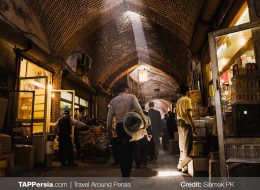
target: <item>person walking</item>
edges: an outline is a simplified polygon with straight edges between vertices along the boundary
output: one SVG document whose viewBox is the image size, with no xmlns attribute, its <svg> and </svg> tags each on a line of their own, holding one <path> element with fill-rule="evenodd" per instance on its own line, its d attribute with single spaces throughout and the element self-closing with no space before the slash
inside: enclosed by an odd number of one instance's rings
<svg viewBox="0 0 260 190">
<path fill-rule="evenodd" d="M 168 113 L 167 126 L 168 136 L 170 140 L 174 139 L 174 133 L 177 132 L 177 126 L 176 117 L 174 112 L 169 111 Z"/>
<path fill-rule="evenodd" d="M 136 140 L 135 153 L 135 159 L 136 169 L 141 169 L 141 167 L 147 167 L 148 151 L 149 150 L 148 147 L 149 140 L 147 129 L 148 131 L 149 126 L 147 126 L 146 133 L 143 138 L 137 141 Z M 148 112 L 144 110 L 144 106 L 143 108 L 142 106 L 143 112 L 147 117 L 148 121 L 147 125 L 149 125 L 150 121 L 150 118 L 148 116 Z"/>
<path fill-rule="evenodd" d="M 62 117 L 56 122 L 55 127 L 56 134 L 58 134 L 59 146 L 59 158 L 62 166 L 67 166 L 65 165 L 72 166 L 77 166 L 74 162 L 73 151 L 72 136 L 71 138 L 72 132 L 72 126 L 78 127 L 83 126 L 84 126 L 84 124 L 70 117 L 70 112 L 69 110 L 65 110 Z"/>
<path fill-rule="evenodd" d="M 165 152 L 169 150 L 169 136 L 168 132 L 167 128 L 168 130 L 167 126 L 168 114 L 165 114 L 163 119 L 162 120 L 162 126 L 163 130 L 162 139 L 162 145 L 163 149 Z"/>
<path fill-rule="evenodd" d="M 107 126 L 109 130 L 110 134 L 111 137 L 112 135 L 112 119 L 114 115 L 116 119 L 116 129 L 119 141 L 120 149 L 121 153 L 120 160 L 120 166 L 122 177 L 130 177 L 132 168 L 132 165 L 134 157 L 134 146 L 135 142 L 131 141 L 130 143 L 131 136 L 130 136 L 126 133 L 124 128 L 123 125 L 124 118 L 127 113 L 133 111 L 137 113 L 142 117 L 144 124 L 146 124 L 144 117 L 144 115 L 141 107 L 135 95 L 131 94 L 128 94 L 128 85 L 124 83 L 123 83 L 119 85 L 119 90 L 120 94 L 111 100 L 109 107 L 107 118 Z"/>
<path fill-rule="evenodd" d="M 115 117 L 113 117 L 112 122 L 112 138 L 110 140 L 111 148 L 114 161 L 113 165 L 118 165 L 120 162 L 120 149 L 118 136 L 116 130 L 116 122 Z"/>
<path fill-rule="evenodd" d="M 187 172 L 187 165 L 190 159 L 190 157 L 189 156 L 192 150 L 193 138 L 192 133 L 192 129 L 194 125 L 192 118 L 192 112 L 191 114 L 192 109 L 191 100 L 189 97 L 190 92 L 189 91 L 189 86 L 185 84 L 184 84 L 180 86 L 180 90 L 182 94 L 182 96 L 177 102 L 176 106 L 178 131 L 179 135 L 179 142 L 180 156 L 177 168 L 178 171 Z"/>
<path fill-rule="evenodd" d="M 154 109 L 154 102 L 149 102 L 149 107 L 148 114 L 151 120 L 151 125 L 152 139 L 154 143 L 154 159 L 157 160 L 158 158 L 158 153 L 160 145 L 160 136 L 162 132 L 162 128 L 161 115 L 159 111 Z"/>
</svg>

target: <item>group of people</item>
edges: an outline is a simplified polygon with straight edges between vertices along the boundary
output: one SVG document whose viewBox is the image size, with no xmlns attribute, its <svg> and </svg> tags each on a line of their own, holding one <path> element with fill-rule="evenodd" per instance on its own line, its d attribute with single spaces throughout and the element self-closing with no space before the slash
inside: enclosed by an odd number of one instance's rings
<svg viewBox="0 0 260 190">
<path fill-rule="evenodd" d="M 162 146 L 164 151 L 168 151 L 169 149 L 169 140 L 173 140 L 174 139 L 174 135 L 177 130 L 176 114 L 173 112 L 170 111 L 166 114 L 165 114 L 163 119 L 162 120 L 163 131 L 162 138 Z"/>
<path fill-rule="evenodd" d="M 129 177 L 131 173 L 132 165 L 135 158 L 136 168 L 140 168 L 142 163 L 145 167 L 147 164 L 147 158 L 149 150 L 152 152 L 152 158 L 157 159 L 160 145 L 160 136 L 163 130 L 163 121 L 162 123 L 160 112 L 154 109 L 154 103 L 150 101 L 148 113 L 143 111 L 135 95 L 128 94 L 128 86 L 124 83 L 119 86 L 120 94 L 110 101 L 107 121 L 108 129 L 112 130 L 113 115 L 115 117 L 117 137 L 118 139 L 118 147 L 114 153 L 116 160 L 115 161 L 120 163 L 122 177 Z M 186 85 L 181 85 L 180 89 L 182 96 L 177 102 L 176 107 L 178 131 L 179 135 L 179 141 L 180 155 L 179 162 L 177 166 L 178 171 L 186 172 L 187 168 L 187 164 L 186 160 L 188 159 L 192 149 L 192 131 L 194 125 L 191 113 L 192 108 L 191 101 L 189 97 L 189 87 Z M 147 133 L 143 138 L 135 142 L 129 140 L 132 138 L 124 131 L 123 122 L 124 116 L 130 111 L 134 111 L 140 115 L 145 123 L 145 114 L 149 116 L 151 121 L 151 126 L 145 125 Z M 164 118 L 164 122 L 166 127 L 167 139 L 173 139 L 176 128 L 175 114 L 170 112 Z M 115 154 L 119 152 L 121 154 Z"/>
<path fill-rule="evenodd" d="M 107 119 L 107 125 L 112 144 L 112 149 L 116 165 L 119 162 L 121 171 L 122 177 L 130 177 L 133 163 L 135 159 L 136 168 L 146 167 L 148 156 L 152 160 L 157 160 L 160 144 L 160 137 L 163 132 L 163 125 L 166 126 L 167 139 L 172 139 L 174 136 L 174 132 L 177 131 L 175 117 L 177 121 L 179 137 L 180 159 L 177 168 L 180 171 L 185 172 L 187 163 L 186 160 L 188 159 L 192 149 L 192 136 L 194 123 L 193 122 L 191 112 L 192 108 L 191 104 L 191 100 L 189 97 L 189 87 L 186 85 L 181 85 L 180 90 L 183 96 L 177 101 L 176 110 L 177 118 L 175 114 L 170 112 L 164 117 L 164 125 L 162 121 L 160 112 L 154 109 L 154 102 L 150 102 L 148 112 L 144 111 L 138 101 L 135 95 L 131 94 L 128 94 L 128 84 L 121 84 L 119 87 L 120 94 L 110 101 Z M 68 165 L 73 166 L 77 165 L 73 161 L 73 149 L 71 136 L 72 132 L 72 126 L 78 126 L 74 128 L 86 125 L 80 121 L 84 113 L 80 110 L 79 120 L 76 120 L 71 117 L 69 111 L 66 110 L 61 118 L 57 122 L 55 126 L 59 139 L 59 149 L 60 161 L 62 165 Z M 130 112 L 134 112 L 140 115 L 143 123 L 144 130 L 146 131 L 142 138 L 135 141 L 131 141 L 132 137 L 126 131 L 123 124 L 125 115 Z M 147 120 L 147 115 L 150 119 L 149 123 Z M 113 131 L 113 121 L 115 127 Z"/>
<path fill-rule="evenodd" d="M 120 94 L 113 99 L 112 99 L 109 105 L 109 109 L 107 119 L 107 124 L 109 131 L 113 131 L 113 116 L 116 122 L 116 135 L 112 141 L 112 147 L 115 163 L 119 163 L 123 177 L 130 177 L 133 162 L 135 161 L 136 167 L 138 170 L 142 167 L 146 167 L 148 158 L 151 160 L 157 160 L 160 143 L 160 137 L 162 133 L 162 124 L 161 115 L 159 111 L 154 109 L 154 102 L 149 102 L 149 111 L 144 111 L 144 110 L 139 103 L 135 95 L 131 94 L 128 94 L 128 84 L 120 84 L 119 87 Z M 136 141 L 130 141 L 131 137 L 132 136 L 128 135 L 124 129 L 123 124 L 124 118 L 126 114 L 133 111 L 137 113 L 141 116 L 145 127 L 146 132 L 144 136 L 140 139 Z M 150 120 L 149 125 L 145 118 L 148 116 Z"/>
<path fill-rule="evenodd" d="M 133 162 L 135 159 L 136 168 L 141 168 L 141 165 L 146 166 L 148 156 L 153 159 L 157 160 L 160 143 L 160 137 L 163 131 L 163 124 L 160 112 L 154 109 L 154 102 L 149 102 L 149 112 L 143 111 L 135 95 L 131 94 L 128 94 L 128 88 L 127 84 L 123 84 L 119 85 L 120 94 L 113 99 L 112 99 L 109 105 L 109 109 L 107 119 L 107 124 L 109 131 L 112 131 L 113 125 L 113 116 L 116 127 L 115 127 L 117 135 L 113 140 L 112 146 L 115 162 L 120 164 L 120 166 L 122 177 L 130 177 Z M 179 136 L 180 157 L 177 169 L 180 171 L 185 172 L 186 168 L 185 159 L 188 158 L 192 148 L 192 127 L 194 126 L 191 115 L 192 106 L 191 105 L 191 100 L 189 97 L 189 87 L 186 85 L 182 85 L 180 89 L 183 96 L 178 101 L 176 106 L 178 130 Z M 131 136 L 126 133 L 123 126 L 124 117 L 127 113 L 132 111 L 136 112 L 142 117 L 147 133 L 144 137 L 137 141 L 131 141 Z M 167 139 L 174 139 L 174 134 L 177 130 L 175 117 L 175 113 L 169 112 L 164 118 L 164 122 L 166 127 Z M 149 126 L 146 124 L 145 115 L 149 116 L 151 123 Z"/>
</svg>

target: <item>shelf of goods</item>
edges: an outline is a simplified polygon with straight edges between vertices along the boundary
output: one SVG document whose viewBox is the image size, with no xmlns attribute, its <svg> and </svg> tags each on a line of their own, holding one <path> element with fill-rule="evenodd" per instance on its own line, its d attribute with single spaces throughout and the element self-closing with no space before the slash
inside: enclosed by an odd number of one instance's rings
<svg viewBox="0 0 260 190">
<path fill-rule="evenodd" d="M 260 76 L 257 72 L 257 70 L 256 63 L 247 63 L 245 68 L 241 67 L 238 67 L 237 64 L 233 65 L 233 77 L 231 80 L 232 83 L 231 88 L 231 105 L 238 104 L 260 104 Z"/>
</svg>

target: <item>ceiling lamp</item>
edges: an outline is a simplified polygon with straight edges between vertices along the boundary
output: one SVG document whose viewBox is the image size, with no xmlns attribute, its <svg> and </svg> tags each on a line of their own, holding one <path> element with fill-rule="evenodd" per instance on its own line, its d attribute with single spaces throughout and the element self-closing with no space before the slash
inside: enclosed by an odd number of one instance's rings
<svg viewBox="0 0 260 190">
<path fill-rule="evenodd" d="M 148 80 L 148 70 L 144 69 L 143 70 L 139 70 L 138 73 L 138 78 L 140 83 L 147 82 Z"/>
</svg>

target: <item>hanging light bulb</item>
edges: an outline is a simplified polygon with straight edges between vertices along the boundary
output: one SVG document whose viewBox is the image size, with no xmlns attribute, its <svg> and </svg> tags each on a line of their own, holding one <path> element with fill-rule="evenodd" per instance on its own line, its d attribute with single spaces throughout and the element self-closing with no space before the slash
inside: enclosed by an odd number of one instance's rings
<svg viewBox="0 0 260 190">
<path fill-rule="evenodd" d="M 51 81 L 48 86 L 48 90 L 52 90 L 52 86 Z"/>
<path fill-rule="evenodd" d="M 143 83 L 141 82 L 147 82 L 148 80 L 148 71 L 145 69 L 141 70 L 138 71 L 139 81 L 139 82 Z"/>
</svg>

